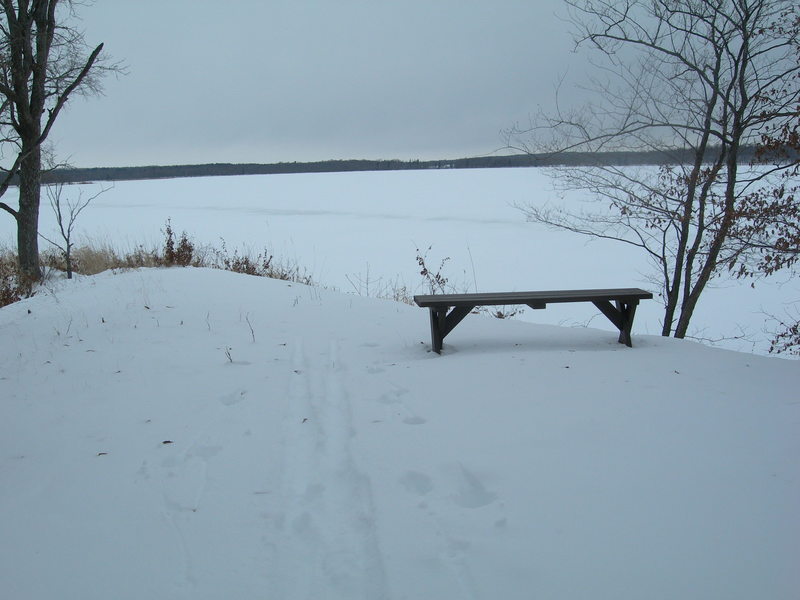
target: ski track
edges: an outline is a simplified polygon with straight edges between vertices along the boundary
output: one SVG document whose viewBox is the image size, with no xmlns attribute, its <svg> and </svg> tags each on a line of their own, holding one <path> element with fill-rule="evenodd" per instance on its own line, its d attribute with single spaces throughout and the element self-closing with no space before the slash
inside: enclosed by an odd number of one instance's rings
<svg viewBox="0 0 800 600">
<path fill-rule="evenodd" d="M 375 516 L 369 479 L 357 467 L 350 448 L 353 431 L 350 397 L 344 384 L 345 371 L 338 358 L 338 348 L 334 341 L 330 342 L 326 352 L 317 353 L 323 358 L 310 362 L 302 338 L 294 343 L 284 418 L 283 497 L 283 516 L 277 520 L 280 543 L 279 570 L 275 574 L 281 598 L 288 600 L 307 600 L 318 598 L 323 589 L 327 598 L 338 598 L 380 600 L 388 597 L 382 558 L 376 537 Z"/>
</svg>

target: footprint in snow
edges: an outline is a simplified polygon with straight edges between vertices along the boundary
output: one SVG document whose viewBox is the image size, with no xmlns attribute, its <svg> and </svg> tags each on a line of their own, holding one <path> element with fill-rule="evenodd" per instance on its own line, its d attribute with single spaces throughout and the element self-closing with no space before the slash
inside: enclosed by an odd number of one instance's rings
<svg viewBox="0 0 800 600">
<path fill-rule="evenodd" d="M 231 406 L 239 403 L 244 400 L 247 392 L 244 390 L 238 390 L 225 395 L 219 400 L 223 405 L 227 406 Z"/>
<path fill-rule="evenodd" d="M 397 386 L 395 390 L 383 394 L 378 398 L 378 402 L 388 405 L 402 403 L 402 396 L 403 396 L 409 393 L 408 389 Z"/>
<path fill-rule="evenodd" d="M 431 492 L 434 488 L 433 482 L 428 476 L 423 473 L 415 471 L 407 471 L 399 478 L 399 483 L 410 493 L 422 496 Z"/>
<path fill-rule="evenodd" d="M 496 500 L 497 494 L 490 492 L 476 475 L 461 465 L 459 469 L 457 491 L 452 497 L 455 504 L 463 508 L 468 508 L 473 509 L 489 505 Z"/>
</svg>

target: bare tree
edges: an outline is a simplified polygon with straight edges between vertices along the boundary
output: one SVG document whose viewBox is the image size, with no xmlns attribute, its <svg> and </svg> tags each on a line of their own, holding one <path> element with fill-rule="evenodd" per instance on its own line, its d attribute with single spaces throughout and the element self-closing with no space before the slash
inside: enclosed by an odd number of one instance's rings
<svg viewBox="0 0 800 600">
<path fill-rule="evenodd" d="M 588 46 L 597 51 L 596 77 L 589 86 L 599 99 L 579 109 L 539 115 L 526 129 L 516 127 L 507 132 L 509 145 L 528 151 L 560 152 L 571 150 L 598 152 L 611 150 L 658 151 L 666 158 L 660 168 L 626 168 L 603 165 L 558 170 L 558 179 L 564 187 L 588 190 L 601 206 L 580 212 L 546 207 L 522 207 L 532 220 L 590 236 L 615 240 L 640 248 L 650 259 L 665 302 L 662 335 L 684 338 L 701 295 L 710 280 L 749 249 L 749 240 L 736 234 L 740 200 L 757 190 L 774 185 L 773 178 L 790 166 L 789 160 L 778 160 L 767 168 L 749 168 L 744 154 L 767 128 L 779 127 L 789 119 L 800 96 L 796 76 L 800 69 L 794 55 L 798 32 L 773 26 L 796 15 L 797 7 L 787 0 L 567 0 L 578 46 Z"/>
<path fill-rule="evenodd" d="M 78 2 L 71 0 L 0 0 L 0 143 L 13 148 L 11 165 L 0 173 L 0 197 L 6 192 L 14 178 L 18 176 L 19 202 L 17 210 L 0 201 L 0 207 L 14 217 L 17 223 L 18 258 L 21 271 L 33 281 L 41 277 L 38 247 L 38 226 L 42 163 L 41 145 L 47 138 L 58 116 L 73 93 L 99 92 L 99 74 L 108 69 L 118 69 L 113 65 L 103 64 L 101 43 L 90 51 L 80 30 L 66 25 Z"/>
<path fill-rule="evenodd" d="M 743 253 L 730 266 L 738 276 L 755 278 L 772 275 L 784 270 L 796 276 L 800 249 L 800 99 L 796 100 L 791 119 L 768 126 L 762 131 L 754 162 L 770 169 L 776 162 L 789 167 L 780 172 L 773 186 L 759 188 L 740 201 L 734 236 L 747 241 L 748 251 Z M 800 354 L 800 308 L 796 302 L 783 319 L 774 315 L 771 319 L 779 325 L 769 351 Z M 794 37 L 795 60 L 800 65 L 800 13 L 790 12 L 771 26 Z M 763 97 L 762 102 L 769 104 L 773 97 L 782 95 L 786 86 L 800 86 L 800 71 L 787 81 L 781 81 Z"/>
<path fill-rule="evenodd" d="M 83 190 L 78 190 L 77 199 L 62 198 L 64 186 L 63 182 L 46 186 L 46 193 L 57 223 L 61 239 L 60 243 L 40 234 L 40 237 L 60 250 L 63 254 L 68 279 L 72 278 L 73 271 L 72 250 L 74 244 L 73 235 L 75 224 L 80 213 L 94 200 L 111 188 L 104 188 L 90 196 L 84 197 Z"/>
</svg>

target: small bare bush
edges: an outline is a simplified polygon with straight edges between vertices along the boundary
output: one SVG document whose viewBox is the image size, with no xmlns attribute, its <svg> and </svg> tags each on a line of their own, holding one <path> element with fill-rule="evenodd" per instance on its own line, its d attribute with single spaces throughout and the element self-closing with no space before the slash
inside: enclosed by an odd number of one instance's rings
<svg viewBox="0 0 800 600">
<path fill-rule="evenodd" d="M 228 251 L 225 241 L 221 240 L 221 249 L 216 249 L 212 251 L 214 266 L 217 268 L 243 274 L 255 276 L 265 276 L 272 271 L 272 262 L 273 256 L 265 251 L 252 257 L 248 254 L 240 254 L 235 248 L 232 254 Z"/>
<path fill-rule="evenodd" d="M 147 249 L 141 245 L 128 252 L 121 260 L 121 264 L 116 268 L 129 269 L 163 266 L 164 262 L 162 258 L 155 249 Z"/>
<path fill-rule="evenodd" d="M 166 223 L 164 232 L 165 240 L 163 255 L 163 261 L 166 266 L 189 266 L 192 262 L 194 251 L 194 245 L 189 239 L 187 233 L 183 231 L 176 244 L 174 232 L 171 227 L 171 221 L 168 219 Z"/>
<path fill-rule="evenodd" d="M 211 249 L 201 266 L 206 266 L 249 275 L 295 282 L 313 286 L 313 278 L 297 265 L 289 263 L 277 263 L 272 255 L 265 250 L 253 256 L 235 249 L 231 253 L 228 249 L 224 239 L 221 239 L 221 249 Z"/>
<path fill-rule="evenodd" d="M 442 273 L 446 263 L 451 258 L 447 257 L 443 258 L 435 272 L 427 264 L 427 259 L 428 252 L 433 248 L 430 246 L 423 252 L 417 247 L 416 261 L 420 269 L 419 273 L 423 278 L 431 294 L 442 293 L 447 293 L 448 280 Z"/>
<path fill-rule="evenodd" d="M 0 308 L 33 295 L 32 288 L 32 282 L 29 280 L 20 272 L 16 256 L 12 253 L 4 251 L 0 255 Z"/>
<path fill-rule="evenodd" d="M 60 257 L 63 261 L 63 266 L 68 278 L 71 279 L 75 269 L 73 252 L 75 243 L 74 236 L 74 229 L 78 218 L 82 211 L 94 200 L 111 188 L 101 188 L 99 192 L 89 197 L 84 197 L 83 192 L 79 189 L 76 197 L 65 197 L 63 193 L 64 189 L 63 182 L 45 186 L 46 194 L 56 219 L 60 236 L 59 240 L 48 238 L 39 231 L 39 236 L 60 251 Z"/>
</svg>

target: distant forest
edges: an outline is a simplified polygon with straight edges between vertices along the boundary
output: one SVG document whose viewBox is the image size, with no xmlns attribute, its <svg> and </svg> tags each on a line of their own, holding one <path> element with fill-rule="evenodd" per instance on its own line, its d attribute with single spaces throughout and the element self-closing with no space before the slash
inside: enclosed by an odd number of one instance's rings
<svg viewBox="0 0 800 600">
<path fill-rule="evenodd" d="M 413 170 L 567 166 L 611 165 L 622 166 L 685 163 L 691 158 L 688 152 L 654 152 L 563 153 L 555 154 L 525 154 L 463 158 L 447 160 L 369 160 L 363 159 L 308 162 L 288 162 L 265 164 L 241 164 L 219 163 L 193 165 L 77 168 L 59 168 L 41 173 L 43 183 L 74 183 L 94 181 L 113 181 L 192 177 L 274 174 Z M 741 162 L 749 162 L 753 157 L 753 148 L 741 150 Z"/>
</svg>

